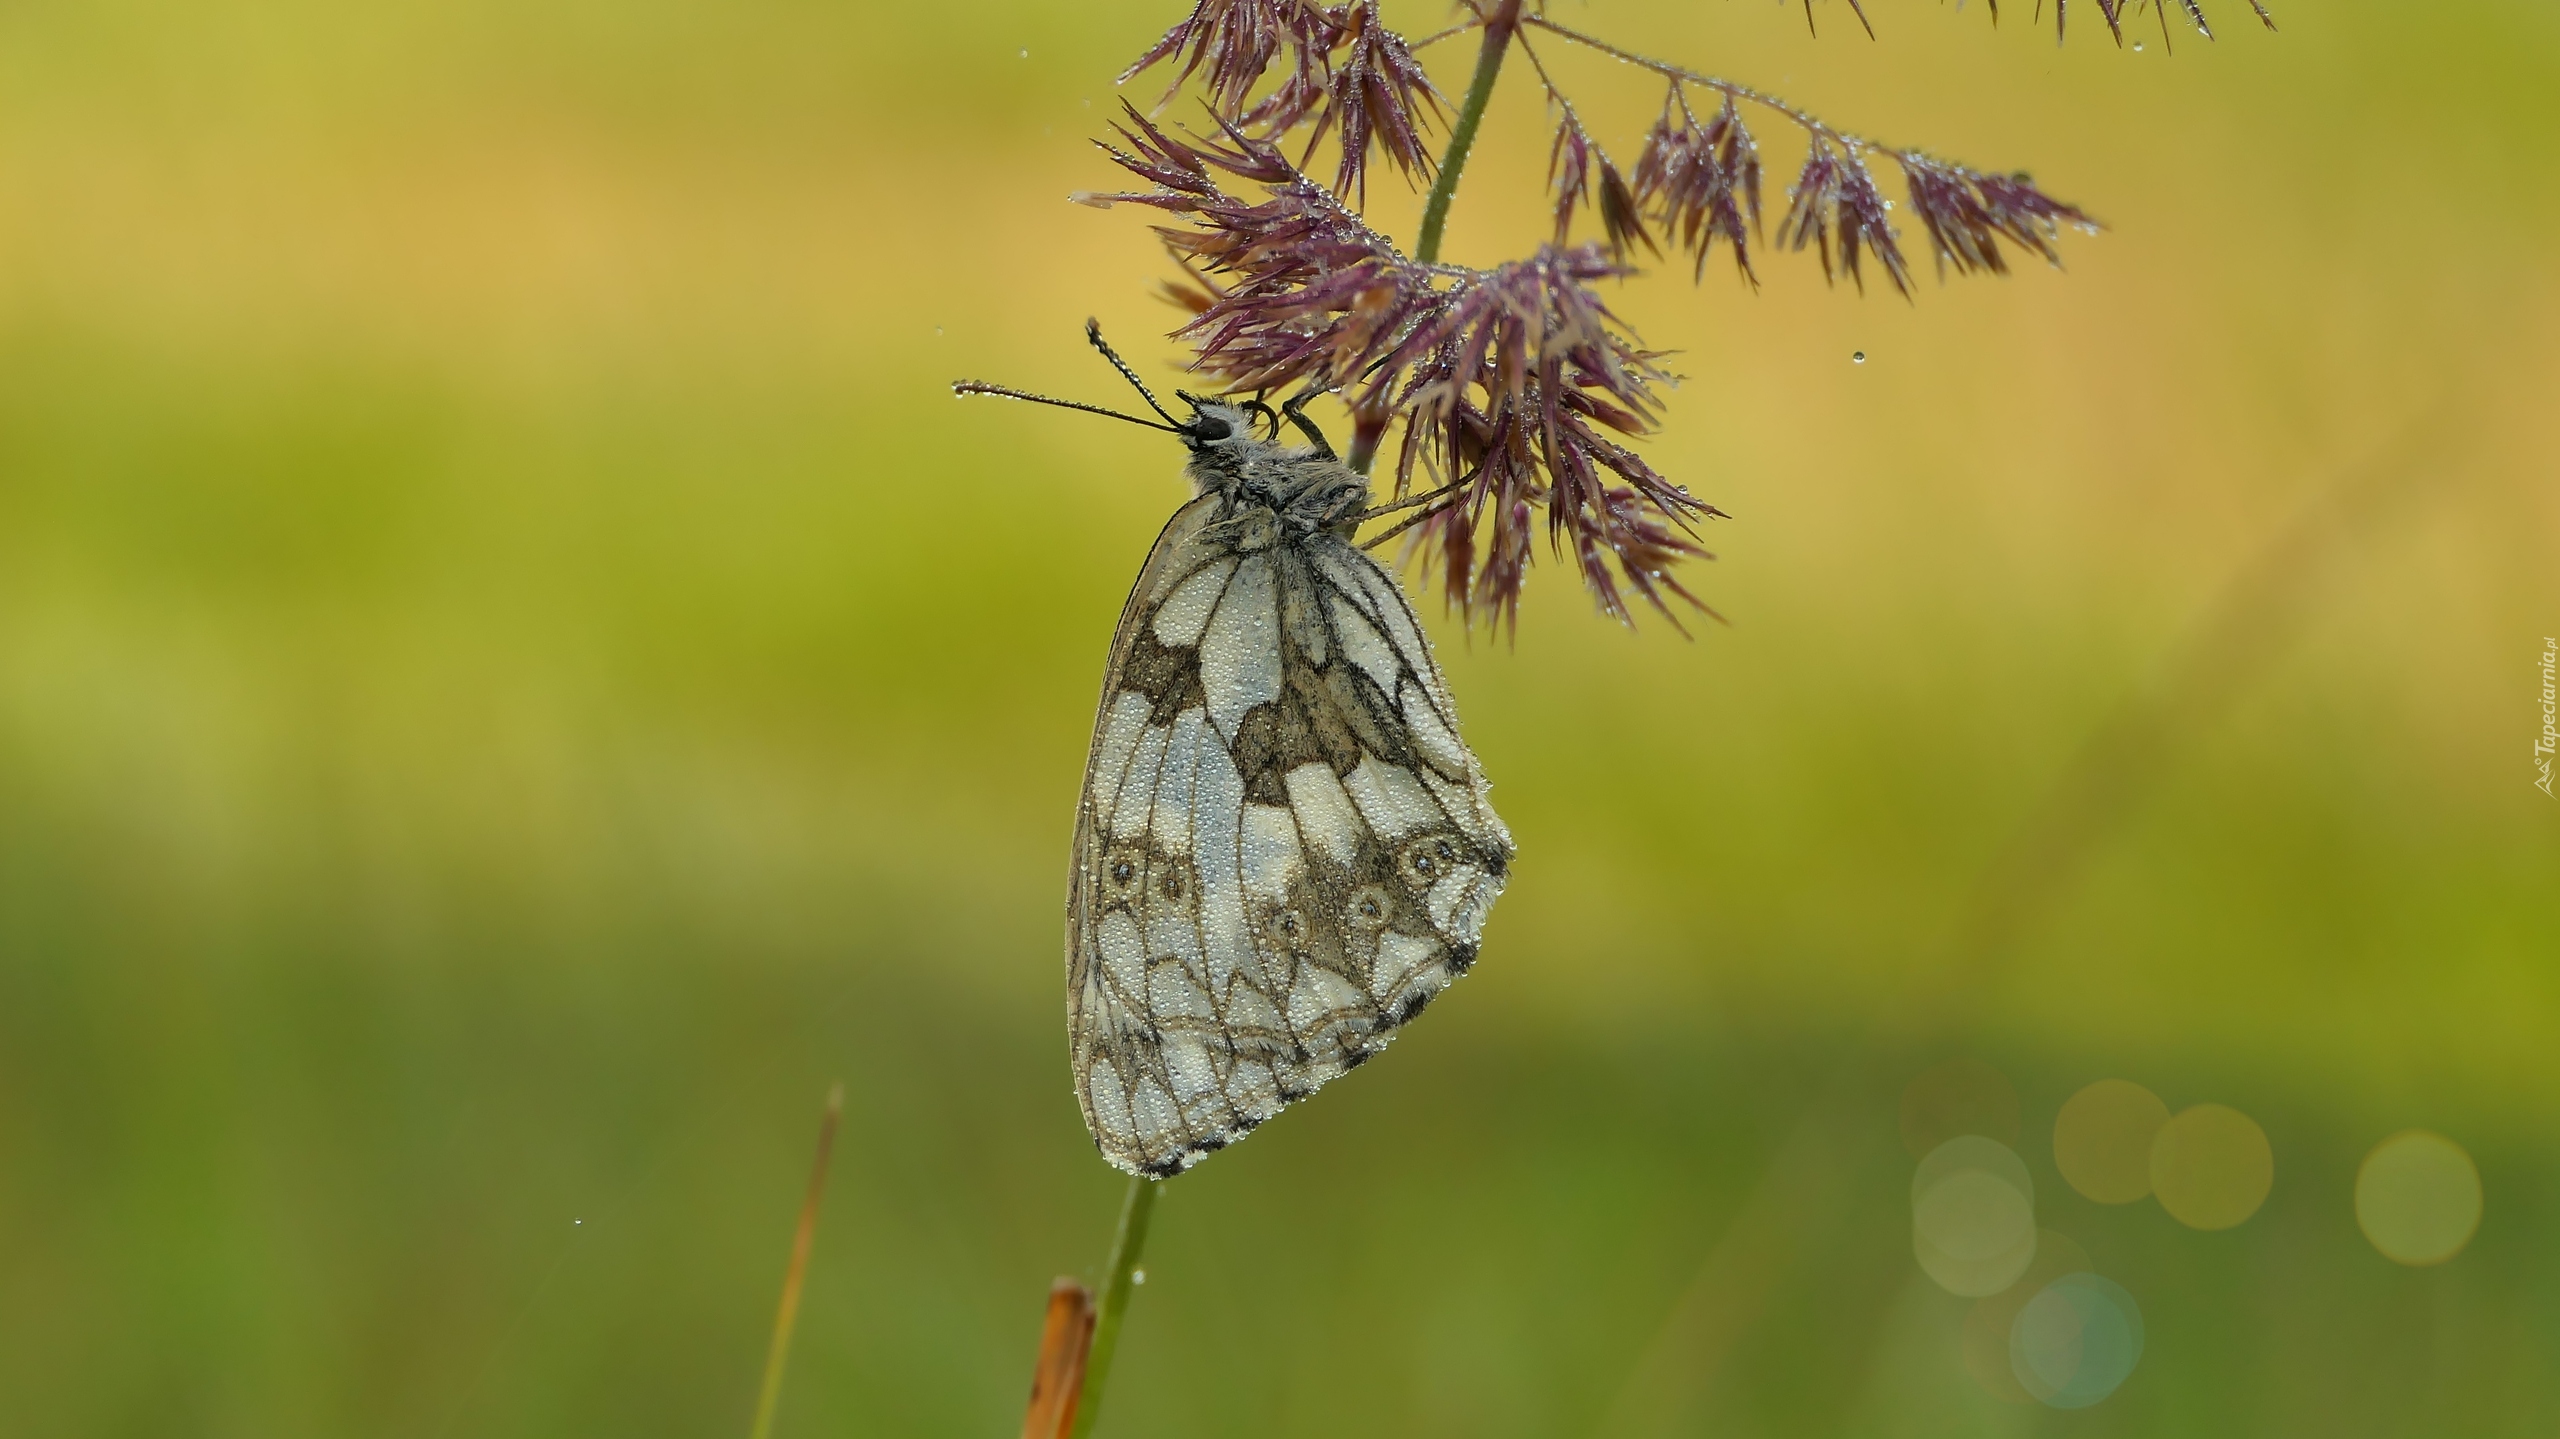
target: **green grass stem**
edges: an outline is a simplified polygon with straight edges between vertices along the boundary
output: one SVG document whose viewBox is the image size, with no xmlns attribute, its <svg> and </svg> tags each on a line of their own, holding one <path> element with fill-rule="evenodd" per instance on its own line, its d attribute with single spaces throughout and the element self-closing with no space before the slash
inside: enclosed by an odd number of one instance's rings
<svg viewBox="0 0 2560 1439">
<path fill-rule="evenodd" d="M 1414 253 L 1416 259 L 1427 263 L 1436 261 L 1441 246 L 1447 215 L 1509 48 L 1520 21 L 1521 0 L 1503 0 L 1484 24 L 1476 67 L 1427 198 Z"/>
<path fill-rule="evenodd" d="M 1141 1260 L 1160 1181 L 1132 1177 L 1125 1199 L 1103 1286 L 1071 1439 L 1087 1439 L 1097 1420 L 1122 1321 Z"/>
<path fill-rule="evenodd" d="M 770 1439 L 813 1242 L 833 1145 L 842 1109 L 844 1087 L 840 1081 L 831 1087 L 821 1129 L 816 1155 L 800 1214 L 778 1307 L 750 1439 Z"/>
</svg>

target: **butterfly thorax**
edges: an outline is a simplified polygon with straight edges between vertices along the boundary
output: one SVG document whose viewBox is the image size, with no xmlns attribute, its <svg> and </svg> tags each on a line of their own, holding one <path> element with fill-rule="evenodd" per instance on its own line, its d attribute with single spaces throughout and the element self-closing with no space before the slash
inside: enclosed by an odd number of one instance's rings
<svg viewBox="0 0 2560 1439">
<path fill-rule="evenodd" d="M 1185 471 L 1200 495 L 1216 494 L 1224 502 L 1221 521 L 1233 526 L 1237 549 L 1263 549 L 1283 539 L 1299 541 L 1323 530 L 1348 538 L 1370 497 L 1367 479 L 1334 457 L 1311 446 L 1291 446 L 1253 436 L 1247 416 L 1229 406 L 1202 406 L 1194 434 L 1187 436 L 1193 453 Z"/>
</svg>

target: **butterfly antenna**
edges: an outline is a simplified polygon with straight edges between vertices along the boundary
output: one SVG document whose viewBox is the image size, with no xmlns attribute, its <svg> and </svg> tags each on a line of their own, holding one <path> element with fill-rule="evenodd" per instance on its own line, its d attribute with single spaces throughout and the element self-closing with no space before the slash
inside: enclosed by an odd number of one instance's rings
<svg viewBox="0 0 2560 1439">
<path fill-rule="evenodd" d="M 1056 398 L 984 382 L 963 380 L 952 382 L 955 395 L 983 395 L 1029 401 L 1114 418 L 1149 428 L 1180 434 L 1185 432 L 1170 424 L 1162 424 L 1137 416 L 1099 406 Z"/>
<path fill-rule="evenodd" d="M 1179 429 L 1182 425 L 1162 407 L 1157 398 L 1134 370 L 1102 337 L 1097 320 L 1089 317 L 1086 328 L 1086 336 L 1090 344 L 1138 391 L 1148 404 L 1167 424 Z"/>
</svg>

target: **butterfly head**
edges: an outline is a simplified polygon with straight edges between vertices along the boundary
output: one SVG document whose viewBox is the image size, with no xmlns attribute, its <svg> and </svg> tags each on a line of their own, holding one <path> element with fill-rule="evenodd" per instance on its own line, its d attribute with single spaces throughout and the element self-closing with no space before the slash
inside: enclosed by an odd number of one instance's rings
<svg viewBox="0 0 2560 1439">
<path fill-rule="evenodd" d="M 1211 490 L 1232 493 L 1243 487 L 1249 474 L 1263 467 L 1260 463 L 1275 451 L 1277 421 L 1267 405 L 1255 400 L 1239 403 L 1177 391 L 1178 398 L 1191 408 L 1191 417 L 1173 427 L 1192 455 L 1186 470 L 1203 493 Z M 1268 438 L 1256 434 L 1256 419 L 1267 417 L 1276 432 Z"/>
<path fill-rule="evenodd" d="M 1265 446 L 1277 439 L 1282 414 L 1258 398 L 1238 402 L 1176 390 L 1176 397 L 1190 408 L 1190 419 L 1179 419 L 1166 408 L 1135 370 L 1102 339 L 1096 322 L 1087 321 L 1087 340 L 1137 392 L 1154 418 L 1078 401 L 1068 400 L 981 381 L 954 381 L 954 393 L 1018 399 L 1100 415 L 1176 435 L 1199 457 L 1228 455 Z M 1267 427 L 1269 437 L 1258 440 L 1253 431 L 1257 419 Z"/>
<path fill-rule="evenodd" d="M 1255 418 L 1270 416 L 1269 407 L 1256 400 L 1241 405 L 1179 391 L 1176 395 L 1192 409 L 1192 418 L 1173 427 L 1195 455 L 1239 452 L 1263 444 L 1253 435 Z"/>
<path fill-rule="evenodd" d="M 1185 471 L 1197 494 L 1219 493 L 1232 500 L 1247 499 L 1249 491 L 1261 488 L 1250 481 L 1268 466 L 1262 463 L 1275 446 L 1255 433 L 1255 411 L 1268 411 L 1258 401 L 1239 404 L 1177 391 L 1178 398 L 1191 409 L 1191 417 L 1175 427 L 1191 454 Z"/>
<path fill-rule="evenodd" d="M 1199 494 L 1218 493 L 1235 504 L 1268 509 L 1295 534 L 1340 527 L 1366 507 L 1367 480 L 1342 462 L 1302 408 L 1313 390 L 1277 409 L 1259 398 L 1232 399 L 1176 391 L 1176 398 L 1190 409 L 1187 420 L 1167 410 L 1134 369 L 1102 339 L 1097 323 L 1087 321 L 1087 340 L 1137 392 L 1155 418 L 976 381 L 955 382 L 955 393 L 1021 399 L 1110 417 L 1176 435 L 1192 453 L 1187 471 Z M 1298 429 L 1309 443 L 1289 446 L 1279 441 L 1284 422 Z"/>
</svg>

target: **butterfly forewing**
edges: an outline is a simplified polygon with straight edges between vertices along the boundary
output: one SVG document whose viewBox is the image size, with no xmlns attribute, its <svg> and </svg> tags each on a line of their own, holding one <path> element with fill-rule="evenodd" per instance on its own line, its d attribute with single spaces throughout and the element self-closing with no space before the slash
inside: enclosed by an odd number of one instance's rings
<svg viewBox="0 0 2560 1439">
<path fill-rule="evenodd" d="M 1069 1013 L 1076 1086 L 1088 1124 L 1107 1158 L 1135 1174 L 1177 1173 L 1370 1056 L 1473 959 L 1482 924 L 1504 881 L 1512 850 L 1418 624 L 1392 575 L 1329 530 L 1299 535 L 1209 493 L 1179 510 L 1158 540 L 1120 618 L 1081 795 L 1069 908 Z"/>
</svg>

